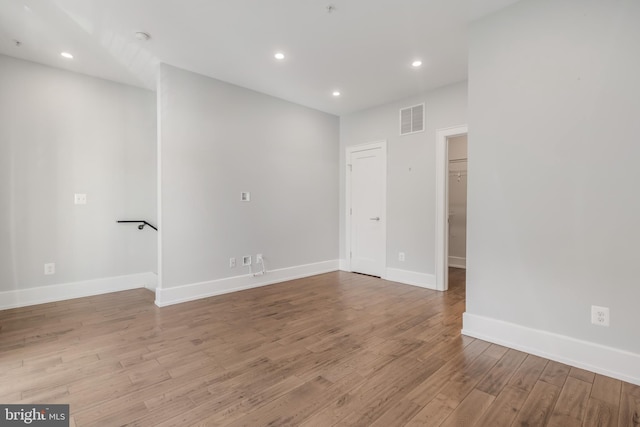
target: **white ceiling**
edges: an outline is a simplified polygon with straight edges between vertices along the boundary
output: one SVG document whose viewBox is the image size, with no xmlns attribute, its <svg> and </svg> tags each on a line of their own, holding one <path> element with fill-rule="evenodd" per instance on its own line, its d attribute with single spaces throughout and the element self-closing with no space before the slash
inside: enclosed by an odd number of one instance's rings
<svg viewBox="0 0 640 427">
<path fill-rule="evenodd" d="M 155 89 L 157 64 L 163 62 L 337 115 L 341 115 L 406 97 L 416 93 L 466 79 L 467 71 L 467 29 L 470 21 L 498 10 L 518 0 L 0 0 L 0 53 L 123 83 Z M 135 31 L 145 31 L 153 37 L 148 42 L 136 40 Z M 277 50 L 286 53 L 285 61 L 276 61 L 273 56 Z M 411 67 L 413 59 L 421 59 L 424 65 L 417 70 Z M 60 57 L 62 50 L 74 54 L 73 61 Z M 343 94 L 337 99 L 331 95 L 337 89 Z M 331 14 L 326 11 L 328 4 L 336 8 Z M 19 40 L 22 44 L 18 48 L 13 40 Z"/>
</svg>

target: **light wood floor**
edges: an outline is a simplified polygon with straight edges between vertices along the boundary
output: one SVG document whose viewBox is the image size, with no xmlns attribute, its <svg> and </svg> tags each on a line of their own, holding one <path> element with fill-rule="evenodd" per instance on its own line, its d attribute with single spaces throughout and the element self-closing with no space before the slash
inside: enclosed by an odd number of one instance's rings
<svg viewBox="0 0 640 427">
<path fill-rule="evenodd" d="M 442 293 L 384 281 L 366 276 L 338 272 L 159 309 L 154 306 L 152 292 L 136 290 L 0 312 L 0 403 L 70 403 L 73 425 L 216 426 L 485 426 L 640 426 L 640 387 L 460 335 L 465 296 L 464 270 L 452 270 L 450 291 Z"/>
</svg>

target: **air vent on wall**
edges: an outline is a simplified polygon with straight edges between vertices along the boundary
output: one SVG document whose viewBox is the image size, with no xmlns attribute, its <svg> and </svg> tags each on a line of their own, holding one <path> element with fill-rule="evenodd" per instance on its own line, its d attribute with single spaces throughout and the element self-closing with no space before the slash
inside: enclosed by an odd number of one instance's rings
<svg viewBox="0 0 640 427">
<path fill-rule="evenodd" d="M 425 104 L 421 104 L 413 106 L 404 108 L 400 110 L 400 134 L 403 135 L 424 131 L 424 108 Z"/>
</svg>

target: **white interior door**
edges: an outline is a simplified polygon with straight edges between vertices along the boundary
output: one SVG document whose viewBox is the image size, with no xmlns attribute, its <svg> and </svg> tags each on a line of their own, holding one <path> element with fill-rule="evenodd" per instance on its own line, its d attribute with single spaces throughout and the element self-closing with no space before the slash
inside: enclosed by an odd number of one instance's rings
<svg viewBox="0 0 640 427">
<path fill-rule="evenodd" d="M 380 277 L 384 276 L 386 261 L 386 155 L 383 144 L 373 148 L 351 151 L 349 158 L 350 170 L 350 213 L 351 271 Z"/>
</svg>

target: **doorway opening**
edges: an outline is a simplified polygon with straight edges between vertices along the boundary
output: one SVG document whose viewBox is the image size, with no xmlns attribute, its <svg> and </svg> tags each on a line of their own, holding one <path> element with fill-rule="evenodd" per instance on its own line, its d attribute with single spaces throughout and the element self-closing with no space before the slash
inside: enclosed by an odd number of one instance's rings
<svg viewBox="0 0 640 427">
<path fill-rule="evenodd" d="M 468 125 L 462 125 L 454 127 L 438 130 L 436 142 L 436 256 L 436 290 L 445 291 L 449 288 L 450 245 L 455 245 L 455 253 L 460 254 L 462 245 L 466 254 L 466 200 L 467 166 L 468 162 L 467 155 L 467 141 Z M 464 215 L 460 212 L 451 216 L 450 195 L 450 181 L 455 181 L 455 186 L 458 187 L 458 173 L 460 180 L 460 184 L 464 184 Z M 461 266 L 462 258 L 466 269 L 466 255 L 462 257 L 454 255 L 451 260 L 456 262 L 457 266 Z M 456 225 L 455 231 L 450 229 L 450 220 L 453 216 Z M 456 242 L 450 241 L 450 234 L 451 230 L 456 236 Z M 459 210 L 460 196 L 456 194 L 456 209 Z M 450 146 L 450 141 L 455 141 L 455 147 Z M 450 166 L 450 160 L 458 161 L 453 163 L 454 167 Z M 464 223 L 464 232 L 459 228 Z M 464 245 L 459 244 L 464 236 Z M 465 153 L 463 158 L 458 151 Z M 464 165 L 464 175 L 461 169 Z M 460 271 L 458 277 L 465 271 Z"/>
<path fill-rule="evenodd" d="M 448 196 L 448 270 L 447 289 L 453 291 L 464 289 L 466 281 L 466 250 L 467 206 L 467 166 L 468 162 L 467 149 L 467 134 L 448 138 Z"/>
<path fill-rule="evenodd" d="M 448 234 L 448 266 L 457 268 L 466 269 L 466 235 L 467 213 L 467 134 L 448 138 L 448 223 L 449 227 Z"/>
</svg>

